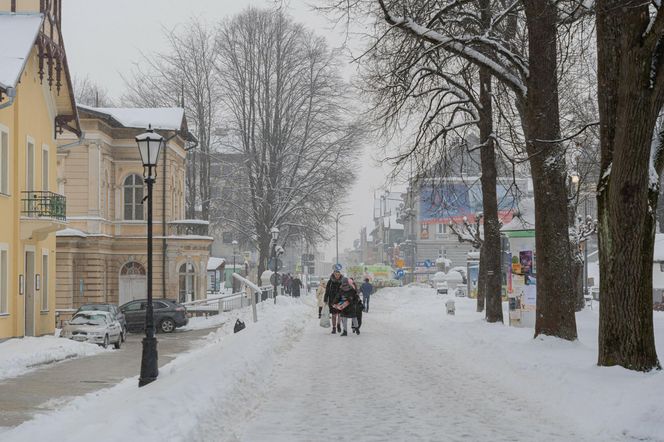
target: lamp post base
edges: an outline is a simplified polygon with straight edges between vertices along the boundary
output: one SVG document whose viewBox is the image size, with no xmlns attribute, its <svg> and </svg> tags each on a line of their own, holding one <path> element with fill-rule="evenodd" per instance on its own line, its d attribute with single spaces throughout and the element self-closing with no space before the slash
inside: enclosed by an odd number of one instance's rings
<svg viewBox="0 0 664 442">
<path fill-rule="evenodd" d="M 145 337 L 142 341 L 142 355 L 141 368 L 139 380 L 139 388 L 150 383 L 157 379 L 158 375 L 158 363 L 157 340 L 155 337 Z"/>
</svg>

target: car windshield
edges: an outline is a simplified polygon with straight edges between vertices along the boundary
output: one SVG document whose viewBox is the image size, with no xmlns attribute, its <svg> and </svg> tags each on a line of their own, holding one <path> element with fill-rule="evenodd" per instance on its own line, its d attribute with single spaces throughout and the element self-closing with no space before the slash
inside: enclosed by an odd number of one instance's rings
<svg viewBox="0 0 664 442">
<path fill-rule="evenodd" d="M 77 325 L 85 324 L 90 325 L 104 325 L 106 322 L 106 316 L 99 314 L 77 314 L 70 322 L 70 324 Z"/>
</svg>

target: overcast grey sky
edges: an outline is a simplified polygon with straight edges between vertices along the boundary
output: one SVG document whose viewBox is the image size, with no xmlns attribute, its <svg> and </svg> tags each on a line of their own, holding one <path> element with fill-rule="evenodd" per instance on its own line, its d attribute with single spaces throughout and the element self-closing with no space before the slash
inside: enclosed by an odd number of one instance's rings
<svg viewBox="0 0 664 442">
<path fill-rule="evenodd" d="M 270 0 L 117 0 L 110 1 L 91 0 L 64 0 L 63 5 L 63 34 L 72 75 L 82 78 L 88 77 L 108 90 L 112 97 L 119 97 L 125 89 L 121 74 L 129 74 L 133 63 L 140 60 L 142 54 L 166 49 L 162 31 L 163 27 L 171 29 L 193 17 L 213 23 L 227 16 L 235 14 L 250 5 L 261 7 L 275 7 L 276 1 Z M 364 151 L 359 179 L 348 198 L 344 212 L 354 214 L 345 218 L 340 226 L 340 250 L 350 247 L 354 239 L 358 238 L 361 226 L 372 224 L 373 193 L 384 184 L 387 168 L 378 166 L 371 158 L 375 153 L 376 142 L 369 140 Z M 288 11 L 296 20 L 305 24 L 327 38 L 331 46 L 339 47 L 345 42 L 345 29 L 334 29 L 327 19 L 316 12 L 304 0 L 289 0 Z M 366 45 L 363 41 L 353 39 L 348 44 L 356 54 Z M 324 248 L 329 258 L 334 257 L 334 240 Z M 346 76 L 352 76 L 354 68 L 346 57 Z"/>
</svg>

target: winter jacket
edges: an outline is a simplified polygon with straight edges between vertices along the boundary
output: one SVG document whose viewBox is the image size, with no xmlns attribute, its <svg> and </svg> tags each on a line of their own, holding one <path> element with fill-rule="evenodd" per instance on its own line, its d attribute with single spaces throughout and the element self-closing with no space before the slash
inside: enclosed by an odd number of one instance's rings
<svg viewBox="0 0 664 442">
<path fill-rule="evenodd" d="M 342 279 L 341 275 L 337 280 L 334 276 L 334 274 L 332 274 L 326 286 L 326 289 L 324 297 L 324 302 L 327 302 L 330 306 L 334 304 L 335 297 L 338 303 L 338 294 L 341 284 Z"/>
<path fill-rule="evenodd" d="M 322 284 L 320 284 L 317 289 L 316 294 L 318 305 L 318 307 L 323 307 L 325 302 L 324 299 L 325 294 L 326 290 L 326 285 Z"/>
<path fill-rule="evenodd" d="M 373 292 L 373 285 L 368 282 L 364 282 L 360 288 L 360 290 L 365 297 L 366 297 L 370 296 Z"/>
<path fill-rule="evenodd" d="M 345 291 L 340 289 L 339 297 L 349 301 L 349 305 L 342 310 L 341 311 L 341 317 L 352 318 L 357 317 L 357 311 L 360 300 L 356 290 L 350 286 L 349 289 Z"/>
<path fill-rule="evenodd" d="M 303 285 L 300 279 L 296 277 L 292 279 L 290 283 L 291 285 L 291 290 L 292 296 L 297 297 L 301 296 L 300 295 L 300 290 L 303 286 Z"/>
</svg>

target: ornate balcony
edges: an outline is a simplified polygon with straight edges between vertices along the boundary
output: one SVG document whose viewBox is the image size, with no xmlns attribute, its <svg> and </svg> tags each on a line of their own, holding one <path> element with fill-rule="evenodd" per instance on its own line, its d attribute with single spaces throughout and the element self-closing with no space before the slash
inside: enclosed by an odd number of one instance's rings
<svg viewBox="0 0 664 442">
<path fill-rule="evenodd" d="M 178 220 L 169 222 L 169 234 L 173 236 L 208 236 L 209 221 L 190 219 L 185 219 L 183 220 Z"/>
<path fill-rule="evenodd" d="M 66 224 L 66 197 L 49 191 L 24 191 L 22 194 L 22 203 L 20 229 L 20 233 L 21 239 L 27 239 L 34 238 L 40 240 L 45 239 L 48 234 L 65 228 Z"/>
</svg>

